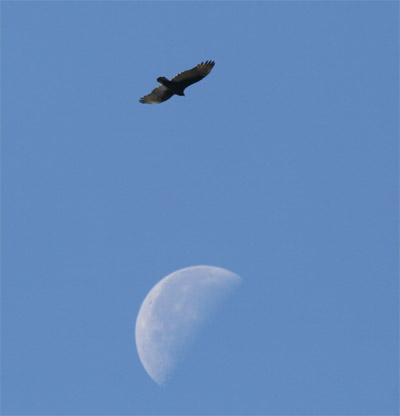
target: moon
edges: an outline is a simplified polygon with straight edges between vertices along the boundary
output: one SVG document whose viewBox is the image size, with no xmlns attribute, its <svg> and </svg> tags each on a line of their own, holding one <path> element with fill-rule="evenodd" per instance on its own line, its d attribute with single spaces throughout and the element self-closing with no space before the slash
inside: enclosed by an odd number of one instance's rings
<svg viewBox="0 0 400 416">
<path fill-rule="evenodd" d="M 188 349 L 193 343 L 198 332 L 209 318 L 221 304 L 238 286 L 242 280 L 237 274 L 219 267 L 202 265 L 184 268 L 174 272 L 164 278 L 151 289 L 142 304 L 137 317 L 135 335 L 138 354 L 145 369 L 149 375 L 159 386 L 163 386 L 172 375 L 177 365 L 183 360 Z"/>
</svg>

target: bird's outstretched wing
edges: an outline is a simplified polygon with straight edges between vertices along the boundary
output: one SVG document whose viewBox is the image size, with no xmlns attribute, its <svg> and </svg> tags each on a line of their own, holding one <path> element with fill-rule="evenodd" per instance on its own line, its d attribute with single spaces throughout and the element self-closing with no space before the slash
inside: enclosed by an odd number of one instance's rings
<svg viewBox="0 0 400 416">
<path fill-rule="evenodd" d="M 163 85 L 161 85 L 153 89 L 153 90 L 150 94 L 146 95 L 139 100 L 142 103 L 154 104 L 163 102 L 171 98 L 174 93 L 169 89 Z"/>
<path fill-rule="evenodd" d="M 185 72 L 180 73 L 170 80 L 171 82 L 176 83 L 183 89 L 199 81 L 208 75 L 211 71 L 215 64 L 215 61 L 206 61 L 199 64 L 195 67 L 189 70 L 183 71 Z"/>
</svg>

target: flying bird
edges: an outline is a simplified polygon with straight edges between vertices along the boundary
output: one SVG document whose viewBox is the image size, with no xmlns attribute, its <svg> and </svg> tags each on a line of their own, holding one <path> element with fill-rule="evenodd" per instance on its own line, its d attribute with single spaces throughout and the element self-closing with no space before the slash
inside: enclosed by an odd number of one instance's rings
<svg viewBox="0 0 400 416">
<path fill-rule="evenodd" d="M 199 81 L 208 75 L 211 71 L 215 64 L 214 61 L 205 61 L 193 68 L 180 73 L 170 80 L 164 77 L 157 78 L 157 81 L 162 84 L 154 89 L 151 93 L 143 97 L 139 100 L 141 103 L 154 104 L 161 103 L 169 99 L 174 95 L 184 96 L 184 90 L 189 86 Z"/>
</svg>

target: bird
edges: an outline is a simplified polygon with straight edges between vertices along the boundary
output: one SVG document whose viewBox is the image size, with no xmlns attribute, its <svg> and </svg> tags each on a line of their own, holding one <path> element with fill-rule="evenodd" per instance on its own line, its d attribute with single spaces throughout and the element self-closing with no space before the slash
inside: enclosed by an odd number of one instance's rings
<svg viewBox="0 0 400 416">
<path fill-rule="evenodd" d="M 139 100 L 141 103 L 154 104 L 162 103 L 170 98 L 174 95 L 185 96 L 184 91 L 187 87 L 199 81 L 208 75 L 216 63 L 213 61 L 206 61 L 199 64 L 193 68 L 180 73 L 170 80 L 165 77 L 158 77 L 157 81 L 162 84 L 154 89 L 150 94 L 146 95 Z"/>
</svg>

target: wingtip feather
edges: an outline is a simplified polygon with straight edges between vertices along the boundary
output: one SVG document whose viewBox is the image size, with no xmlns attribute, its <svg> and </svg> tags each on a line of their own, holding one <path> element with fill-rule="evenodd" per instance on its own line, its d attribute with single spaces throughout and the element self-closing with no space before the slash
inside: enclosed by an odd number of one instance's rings
<svg viewBox="0 0 400 416">
<path fill-rule="evenodd" d="M 211 69 L 215 66 L 215 62 L 211 60 L 209 60 L 201 62 L 198 66 L 200 69 L 203 68 L 207 69 L 207 70 L 211 71 Z"/>
</svg>

